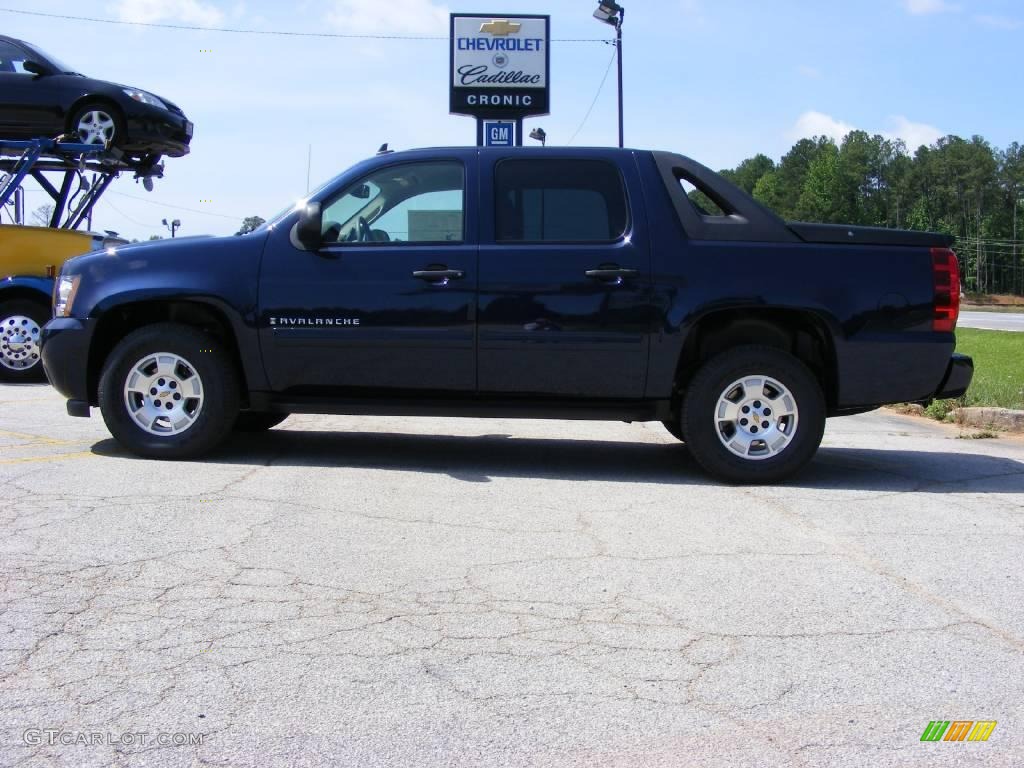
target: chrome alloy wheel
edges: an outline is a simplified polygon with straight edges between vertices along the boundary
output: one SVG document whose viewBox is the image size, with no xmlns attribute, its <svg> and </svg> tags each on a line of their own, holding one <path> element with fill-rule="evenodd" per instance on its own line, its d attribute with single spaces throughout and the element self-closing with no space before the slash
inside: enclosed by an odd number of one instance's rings
<svg viewBox="0 0 1024 768">
<path fill-rule="evenodd" d="M 40 327 L 32 318 L 22 315 L 11 315 L 0 320 L 0 364 L 9 369 L 17 371 L 26 370 L 39 363 L 39 349 Z"/>
<path fill-rule="evenodd" d="M 719 398 L 715 415 L 716 431 L 722 444 L 732 453 L 746 460 L 764 460 L 778 455 L 787 449 L 792 442 L 798 427 L 798 408 L 794 396 L 777 380 L 761 375 L 751 375 L 738 380 L 726 387 Z"/>
<path fill-rule="evenodd" d="M 112 141 L 116 128 L 113 117 L 107 112 L 95 109 L 84 113 L 80 118 L 75 130 L 84 144 L 100 144 L 105 145 Z"/>
<path fill-rule="evenodd" d="M 160 436 L 177 435 L 189 429 L 201 413 L 204 400 L 203 385 L 195 367 L 187 360 L 172 353 L 155 353 L 142 358 L 133 365 L 126 378 L 124 389 L 124 400 L 129 414 L 135 423 L 147 433 Z"/>
</svg>

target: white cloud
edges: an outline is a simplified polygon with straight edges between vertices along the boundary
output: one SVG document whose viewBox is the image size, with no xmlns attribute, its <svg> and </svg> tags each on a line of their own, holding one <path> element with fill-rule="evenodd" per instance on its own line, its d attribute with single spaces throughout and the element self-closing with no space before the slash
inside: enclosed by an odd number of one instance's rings
<svg viewBox="0 0 1024 768">
<path fill-rule="evenodd" d="M 201 26 L 217 26 L 223 21 L 224 13 L 214 5 L 194 0 L 120 0 L 115 6 L 115 12 L 121 21 L 141 23 L 175 22 Z"/>
<path fill-rule="evenodd" d="M 357 34 L 433 35 L 448 36 L 449 12 L 448 6 L 436 4 L 430 0 L 335 0 L 329 6 L 326 19 L 336 30 Z"/>
<path fill-rule="evenodd" d="M 828 115 L 815 111 L 808 111 L 801 115 L 790 132 L 790 137 L 794 140 L 819 136 L 827 136 L 839 143 L 845 135 L 854 130 L 854 126 L 836 119 Z"/>
<path fill-rule="evenodd" d="M 893 125 L 892 130 L 883 133 L 884 137 L 892 139 L 898 138 L 903 140 L 910 152 L 914 152 L 922 145 L 931 146 L 946 134 L 939 129 L 929 124 L 913 122 L 903 116 L 894 116 L 890 119 Z"/>
<path fill-rule="evenodd" d="M 840 143 L 846 135 L 858 127 L 826 114 L 815 111 L 809 111 L 800 116 L 788 136 L 794 140 L 819 136 L 827 136 Z M 929 124 L 913 122 L 904 116 L 891 116 L 890 121 L 890 129 L 881 131 L 866 131 L 870 133 L 879 133 L 887 139 L 902 139 L 912 153 L 921 145 L 932 145 L 946 134 L 939 129 Z"/>
<path fill-rule="evenodd" d="M 908 13 L 915 15 L 925 15 L 957 11 L 959 10 L 959 6 L 951 4 L 945 0 L 903 0 L 903 4 Z"/>
<path fill-rule="evenodd" d="M 974 17 L 976 22 L 985 26 L 1006 30 L 1016 30 L 1024 26 L 1020 20 L 1014 19 L 1009 17 L 990 15 L 979 15 Z"/>
</svg>

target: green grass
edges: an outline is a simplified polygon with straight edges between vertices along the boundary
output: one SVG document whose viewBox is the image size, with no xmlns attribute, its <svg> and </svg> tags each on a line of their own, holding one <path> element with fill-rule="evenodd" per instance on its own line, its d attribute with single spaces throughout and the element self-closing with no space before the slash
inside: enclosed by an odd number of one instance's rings
<svg viewBox="0 0 1024 768">
<path fill-rule="evenodd" d="M 959 406 L 985 406 L 1024 409 L 1024 333 L 968 329 L 958 329 L 956 333 L 957 341 L 957 351 L 971 356 L 974 360 L 975 371 L 972 383 L 965 396 L 954 402 Z M 943 418 L 945 414 L 938 414 L 945 407 L 936 402 L 928 410 L 934 409 L 936 417 Z"/>
</svg>

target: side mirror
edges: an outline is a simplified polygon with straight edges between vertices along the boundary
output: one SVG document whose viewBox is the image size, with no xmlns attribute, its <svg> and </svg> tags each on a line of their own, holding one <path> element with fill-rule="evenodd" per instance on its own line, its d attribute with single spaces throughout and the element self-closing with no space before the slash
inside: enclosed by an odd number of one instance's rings
<svg viewBox="0 0 1024 768">
<path fill-rule="evenodd" d="M 298 221 L 295 227 L 295 239 L 307 250 L 314 251 L 319 249 L 322 243 L 322 214 L 320 202 L 310 202 L 305 205 L 301 211 Z"/>
<path fill-rule="evenodd" d="M 29 60 L 23 63 L 22 67 L 25 71 L 38 76 L 46 76 L 52 74 L 52 70 L 48 67 L 36 61 Z"/>
<path fill-rule="evenodd" d="M 369 199 L 371 195 L 370 187 L 366 184 L 363 184 L 351 191 L 352 196 L 358 199 Z"/>
</svg>

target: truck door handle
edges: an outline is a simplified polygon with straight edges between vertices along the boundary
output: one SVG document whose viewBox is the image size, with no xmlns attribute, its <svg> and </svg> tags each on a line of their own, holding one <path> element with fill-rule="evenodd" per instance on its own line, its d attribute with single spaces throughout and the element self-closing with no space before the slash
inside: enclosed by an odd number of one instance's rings
<svg viewBox="0 0 1024 768">
<path fill-rule="evenodd" d="M 452 279 L 460 279 L 464 277 L 464 271 L 460 270 L 450 269 L 444 267 L 430 268 L 413 272 L 413 277 L 433 284 L 442 286 L 447 285 Z"/>
<path fill-rule="evenodd" d="M 607 264 L 609 265 L 602 265 L 596 269 L 587 270 L 585 273 L 586 277 L 601 280 L 615 285 L 619 285 L 623 283 L 624 279 L 634 277 L 639 274 L 637 269 L 622 268 L 617 265 Z"/>
</svg>

